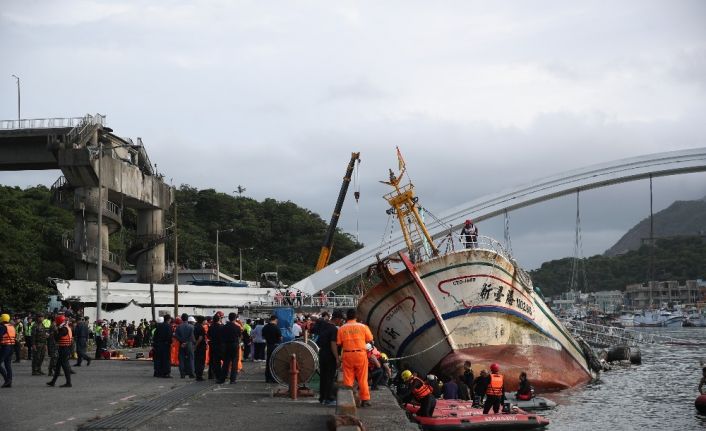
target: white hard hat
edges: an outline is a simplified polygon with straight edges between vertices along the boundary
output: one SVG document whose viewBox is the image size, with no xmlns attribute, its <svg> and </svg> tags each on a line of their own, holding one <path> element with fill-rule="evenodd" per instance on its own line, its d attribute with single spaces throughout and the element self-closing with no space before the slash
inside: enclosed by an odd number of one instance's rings
<svg viewBox="0 0 706 431">
<path fill-rule="evenodd" d="M 158 323 L 162 323 L 164 322 L 164 318 L 161 316 L 159 316 L 157 320 Z"/>
<path fill-rule="evenodd" d="M 371 343 L 366 343 L 366 350 L 369 351 L 373 350 L 373 347 Z"/>
<path fill-rule="evenodd" d="M 193 316 L 189 316 L 187 320 L 190 323 L 195 323 L 196 321 L 196 320 Z"/>
</svg>

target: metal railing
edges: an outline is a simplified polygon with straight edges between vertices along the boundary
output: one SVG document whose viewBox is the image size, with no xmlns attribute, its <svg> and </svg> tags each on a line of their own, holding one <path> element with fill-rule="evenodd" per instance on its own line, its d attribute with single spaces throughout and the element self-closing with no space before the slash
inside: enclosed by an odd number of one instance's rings
<svg viewBox="0 0 706 431">
<path fill-rule="evenodd" d="M 97 127 L 105 125 L 105 115 L 97 114 L 94 116 L 87 113 L 80 121 L 67 135 L 70 144 L 75 145 L 80 145 L 87 139 L 89 134 L 93 133 Z"/>
<path fill-rule="evenodd" d="M 625 345 L 633 347 L 643 344 L 676 344 L 703 345 L 703 343 L 691 340 L 676 338 L 653 332 L 646 332 L 617 327 L 595 324 L 573 319 L 561 319 L 565 327 L 575 336 L 580 336 L 590 344 L 594 346 L 599 346 L 603 347 L 608 346 Z"/>
<path fill-rule="evenodd" d="M 79 209 L 86 208 L 97 212 L 98 206 L 98 198 L 88 198 L 84 196 L 74 195 L 74 202 L 75 208 Z M 122 220 L 122 212 L 121 207 L 112 201 L 104 200 L 103 205 L 103 214 L 113 219 Z"/>
<path fill-rule="evenodd" d="M 72 232 L 63 233 L 62 242 L 65 249 L 73 253 L 81 255 L 81 259 L 87 262 L 97 263 L 98 249 L 97 247 L 89 247 L 84 250 L 80 248 L 78 249 L 75 248 L 75 242 L 73 238 L 70 238 L 68 234 L 72 234 Z M 102 255 L 102 259 L 104 263 L 109 263 L 117 267 L 121 267 L 121 259 L 119 255 L 103 248 Z"/>
<path fill-rule="evenodd" d="M 343 295 L 327 296 L 323 297 L 319 296 L 295 296 L 294 298 L 285 296 L 279 297 L 275 295 L 270 302 L 265 303 L 261 303 L 261 305 L 268 306 L 281 306 L 304 307 L 337 308 L 349 308 L 356 307 L 358 303 L 359 297 L 355 295 Z"/>
<path fill-rule="evenodd" d="M 105 125 L 105 115 L 98 114 L 94 115 L 88 115 L 81 117 L 52 118 L 34 119 L 6 120 L 0 120 L 0 130 L 38 129 L 63 128 L 74 128 L 86 122 L 93 124 Z"/>
</svg>

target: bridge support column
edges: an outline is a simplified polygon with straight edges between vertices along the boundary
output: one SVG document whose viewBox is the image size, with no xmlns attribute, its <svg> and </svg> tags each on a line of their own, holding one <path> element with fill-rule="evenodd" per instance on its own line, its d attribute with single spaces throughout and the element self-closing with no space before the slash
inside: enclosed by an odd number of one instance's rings
<svg viewBox="0 0 706 431">
<path fill-rule="evenodd" d="M 97 280 L 97 266 L 98 234 L 102 235 L 103 255 L 103 261 L 108 260 L 109 252 L 109 226 L 105 223 L 98 228 L 97 217 L 100 206 L 98 204 L 98 188 L 77 188 L 75 192 L 75 223 L 73 252 L 80 254 L 83 258 L 74 260 L 75 275 L 76 279 Z M 106 274 L 106 269 L 105 265 L 102 280 L 109 280 Z"/>
<path fill-rule="evenodd" d="M 141 283 L 159 282 L 163 277 L 165 272 L 165 243 L 161 243 L 141 254 L 137 259 L 137 281 Z M 160 209 L 142 209 L 138 210 L 137 227 L 137 236 L 151 241 L 157 240 L 165 235 L 164 226 L 164 212 Z"/>
</svg>

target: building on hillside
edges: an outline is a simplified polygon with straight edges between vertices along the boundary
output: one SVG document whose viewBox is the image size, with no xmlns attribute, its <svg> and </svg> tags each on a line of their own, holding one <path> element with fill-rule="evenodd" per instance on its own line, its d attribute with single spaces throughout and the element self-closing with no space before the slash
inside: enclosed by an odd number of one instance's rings
<svg viewBox="0 0 706 431">
<path fill-rule="evenodd" d="M 647 283 L 643 283 L 633 284 L 626 286 L 625 297 L 625 303 L 630 307 L 638 309 L 665 304 L 693 304 L 702 301 L 706 298 L 706 281 L 700 279 L 696 280 L 688 280 L 681 284 L 677 281 L 651 281 Z"/>
<path fill-rule="evenodd" d="M 609 291 L 599 291 L 591 293 L 589 303 L 601 312 L 607 314 L 614 314 L 620 311 L 624 304 L 624 292 L 617 290 L 611 290 Z"/>
</svg>

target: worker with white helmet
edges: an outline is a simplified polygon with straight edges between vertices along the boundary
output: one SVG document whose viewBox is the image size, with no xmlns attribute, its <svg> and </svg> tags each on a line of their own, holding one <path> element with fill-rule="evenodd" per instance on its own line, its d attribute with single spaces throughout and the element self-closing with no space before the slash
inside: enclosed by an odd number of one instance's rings
<svg viewBox="0 0 706 431">
<path fill-rule="evenodd" d="M 4 382 L 1 388 L 11 388 L 13 376 L 11 362 L 12 364 L 12 356 L 16 339 L 16 332 L 15 328 L 11 322 L 9 314 L 2 314 L 0 317 L 0 375 L 2 375 Z"/>
</svg>

